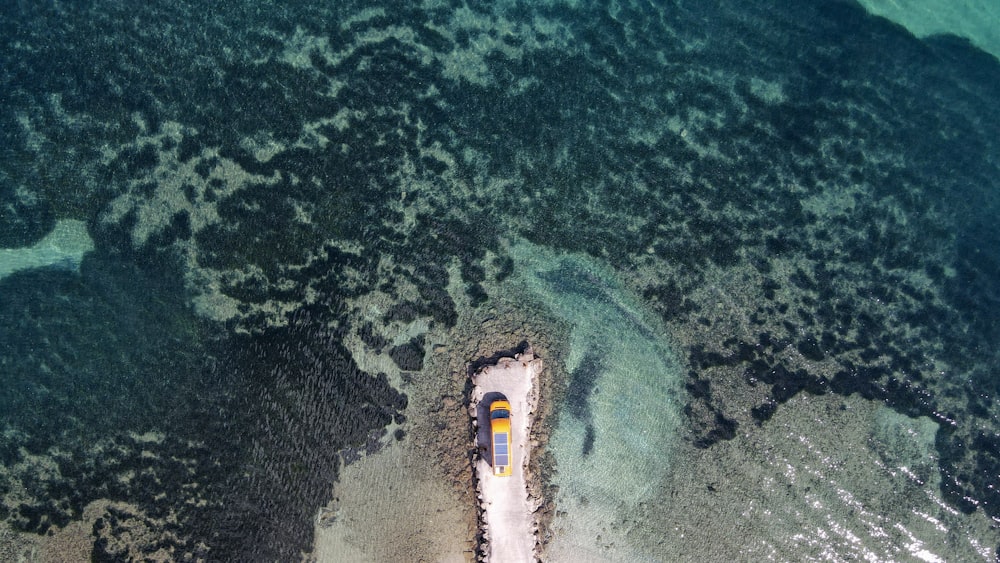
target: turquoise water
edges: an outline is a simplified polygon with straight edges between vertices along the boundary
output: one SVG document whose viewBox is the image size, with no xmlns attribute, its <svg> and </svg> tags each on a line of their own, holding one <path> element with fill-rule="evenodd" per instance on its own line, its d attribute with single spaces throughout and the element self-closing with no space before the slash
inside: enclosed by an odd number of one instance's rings
<svg viewBox="0 0 1000 563">
<path fill-rule="evenodd" d="M 46 550 L 103 560 L 156 557 L 213 560 L 293 560 L 313 548 L 319 508 L 330 504 L 344 465 L 421 433 L 454 382 L 434 358 L 457 352 L 469 326 L 520 326 L 524 332 L 562 334 L 552 373 L 566 376 L 551 443 L 554 516 L 546 548 L 552 560 L 995 559 L 1000 537 L 990 526 L 1000 516 L 997 369 L 1000 364 L 1000 245 L 998 9 L 989 3 L 871 2 L 849 2 L 512 2 L 335 3 L 181 2 L 143 5 L 95 1 L 7 3 L 0 10 L 0 513 L 0 560 Z M 539 307 L 517 319 L 497 319 L 496 302 L 520 295 Z M 395 539 L 413 555 L 433 537 Z"/>
<path fill-rule="evenodd" d="M 682 373 L 676 359 L 664 342 L 665 335 L 655 319 L 643 318 L 641 306 L 615 281 L 612 274 L 582 255 L 554 255 L 542 248 L 523 243 L 511 250 L 523 282 L 537 297 L 550 304 L 556 313 L 573 326 L 566 365 L 570 373 L 566 410 L 560 426 L 567 434 L 552 439 L 557 452 L 568 450 L 577 454 L 566 461 L 566 466 L 584 464 L 586 471 L 566 471 L 568 478 L 596 473 L 605 477 L 593 477 L 593 486 L 610 486 L 629 490 L 625 497 L 635 500 L 648 493 L 650 472 L 669 454 L 669 444 L 678 427 Z M 631 454 L 625 460 L 617 457 L 615 449 L 624 445 Z M 617 473 L 620 479 L 607 480 L 608 472 Z"/>
<path fill-rule="evenodd" d="M 550 442 L 558 471 L 553 480 L 559 491 L 555 500 L 560 512 L 553 522 L 554 538 L 548 548 L 547 557 L 562 560 L 593 558 L 597 560 L 632 559 L 642 556 L 626 548 L 626 533 L 607 529 L 607 522 L 619 521 L 638 506 L 655 502 L 672 463 L 682 421 L 682 398 L 683 371 L 666 342 L 666 336 L 657 319 L 644 316 L 642 303 L 623 288 L 610 269 L 584 255 L 561 254 L 523 242 L 510 249 L 520 281 L 535 298 L 550 305 L 554 313 L 572 326 L 566 368 L 570 371 L 566 401 Z M 619 545 L 619 554 L 605 546 Z"/>
</svg>

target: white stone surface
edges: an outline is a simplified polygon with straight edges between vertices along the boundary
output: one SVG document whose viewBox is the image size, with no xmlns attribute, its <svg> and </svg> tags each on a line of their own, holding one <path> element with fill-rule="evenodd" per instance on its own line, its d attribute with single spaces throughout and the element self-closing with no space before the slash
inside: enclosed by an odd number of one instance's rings
<svg viewBox="0 0 1000 563">
<path fill-rule="evenodd" d="M 479 454 L 476 464 L 477 489 L 483 513 L 481 525 L 484 531 L 486 560 L 493 563 L 517 563 L 537 560 L 536 549 L 538 526 L 536 516 L 539 501 L 530 499 L 527 485 L 530 478 L 527 468 L 530 457 L 530 430 L 538 403 L 538 379 L 543 362 L 528 351 L 513 358 L 501 358 L 496 365 L 485 367 L 473 376 L 474 387 L 470 403 L 470 415 L 476 420 L 477 430 L 476 444 Z M 513 474 L 508 477 L 494 477 L 489 460 L 490 434 L 488 412 L 490 403 L 497 398 L 502 394 L 511 404 L 511 447 Z"/>
</svg>

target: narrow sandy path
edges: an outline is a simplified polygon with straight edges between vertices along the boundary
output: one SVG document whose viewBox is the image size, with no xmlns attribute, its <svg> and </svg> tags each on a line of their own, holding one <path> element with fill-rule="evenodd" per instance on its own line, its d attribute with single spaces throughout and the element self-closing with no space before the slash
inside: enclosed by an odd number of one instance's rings
<svg viewBox="0 0 1000 563">
<path fill-rule="evenodd" d="M 485 367 L 473 376 L 474 387 L 470 399 L 470 414 L 476 421 L 477 429 L 476 444 L 479 455 L 475 465 L 477 485 L 482 512 L 481 527 L 484 533 L 485 542 L 483 547 L 486 561 L 496 563 L 515 563 L 537 561 L 536 549 L 538 525 L 535 515 L 541 500 L 529 498 L 527 480 L 531 478 L 527 471 L 531 447 L 530 430 L 538 403 L 538 377 L 542 369 L 542 361 L 529 351 L 512 358 L 501 358 L 496 365 Z M 497 398 L 506 398 L 511 404 L 513 474 L 508 477 L 493 476 L 490 458 L 489 404 Z"/>
</svg>

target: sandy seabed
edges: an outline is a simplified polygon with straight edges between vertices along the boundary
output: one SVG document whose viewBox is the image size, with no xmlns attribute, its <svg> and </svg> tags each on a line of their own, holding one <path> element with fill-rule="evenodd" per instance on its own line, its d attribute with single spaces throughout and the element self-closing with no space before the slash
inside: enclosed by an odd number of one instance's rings
<svg viewBox="0 0 1000 563">
<path fill-rule="evenodd" d="M 469 510 L 459 504 L 455 494 L 445 483 L 440 472 L 428 458 L 428 452 L 407 441 L 390 445 L 378 454 L 366 457 L 346 467 L 335 489 L 336 500 L 318 514 L 313 560 L 321 562 L 364 561 L 425 561 L 462 562 L 471 560 L 472 548 L 468 540 L 470 533 Z"/>
</svg>

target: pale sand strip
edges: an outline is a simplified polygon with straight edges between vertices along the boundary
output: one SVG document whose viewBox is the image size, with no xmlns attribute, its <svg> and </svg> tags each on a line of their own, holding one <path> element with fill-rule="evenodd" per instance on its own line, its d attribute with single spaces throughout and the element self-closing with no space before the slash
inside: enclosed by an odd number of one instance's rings
<svg viewBox="0 0 1000 563">
<path fill-rule="evenodd" d="M 93 242 L 87 230 L 86 223 L 78 220 L 59 220 L 51 232 L 31 247 L 10 249 L 0 247 L 0 279 L 20 270 L 52 266 L 70 270 L 78 270 L 84 254 L 94 249 Z"/>
<path fill-rule="evenodd" d="M 501 358 L 496 365 L 485 367 L 473 376 L 474 387 L 470 399 L 470 413 L 477 427 L 476 440 L 477 459 L 475 466 L 478 496 L 482 510 L 480 524 L 484 539 L 482 549 L 486 561 L 498 563 L 537 561 L 537 542 L 538 524 L 536 515 L 542 499 L 530 498 L 528 484 L 532 477 L 528 471 L 531 445 L 530 432 L 539 400 L 538 377 L 542 370 L 542 359 L 534 357 L 530 349 L 514 358 Z M 488 458 L 490 442 L 488 404 L 496 398 L 501 393 L 511 404 L 513 474 L 509 477 L 494 477 Z"/>
</svg>

